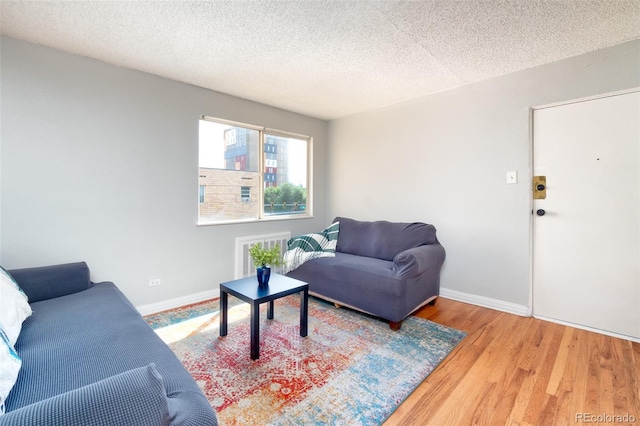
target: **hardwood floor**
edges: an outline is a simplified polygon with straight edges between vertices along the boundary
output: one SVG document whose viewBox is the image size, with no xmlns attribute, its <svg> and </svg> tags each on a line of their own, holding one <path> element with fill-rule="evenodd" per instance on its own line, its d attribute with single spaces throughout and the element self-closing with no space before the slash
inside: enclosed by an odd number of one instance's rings
<svg viewBox="0 0 640 426">
<path fill-rule="evenodd" d="M 383 425 L 570 425 L 587 423 L 596 424 L 640 424 L 640 344 L 535 319 L 518 316 L 446 299 L 440 297 L 435 305 L 423 307 L 416 315 L 444 325 L 466 331 L 468 335 L 443 362 L 409 397 Z"/>
</svg>

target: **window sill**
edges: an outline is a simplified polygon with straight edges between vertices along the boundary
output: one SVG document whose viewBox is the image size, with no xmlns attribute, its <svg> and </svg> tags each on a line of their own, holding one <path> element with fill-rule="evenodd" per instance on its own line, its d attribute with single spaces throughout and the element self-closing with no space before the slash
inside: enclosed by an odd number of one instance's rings
<svg viewBox="0 0 640 426">
<path fill-rule="evenodd" d="M 196 224 L 197 227 L 211 226 L 230 225 L 238 224 L 270 222 L 290 220 L 312 219 L 315 217 L 312 215 L 279 215 L 277 216 L 270 216 L 260 219 L 241 219 L 218 221 L 212 222 L 198 221 Z"/>
</svg>

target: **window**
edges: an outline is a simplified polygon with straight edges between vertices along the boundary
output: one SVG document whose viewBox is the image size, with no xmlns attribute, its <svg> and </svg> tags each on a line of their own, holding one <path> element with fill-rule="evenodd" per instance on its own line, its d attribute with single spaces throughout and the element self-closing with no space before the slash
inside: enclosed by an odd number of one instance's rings
<svg viewBox="0 0 640 426">
<path fill-rule="evenodd" d="M 240 193 L 242 202 L 250 202 L 251 196 L 251 187 L 247 186 L 243 186 L 242 188 L 241 186 L 241 191 Z"/>
<path fill-rule="evenodd" d="M 309 162 L 312 141 L 310 137 L 207 117 L 203 117 L 199 123 L 199 213 L 198 224 L 208 224 L 301 217 L 307 217 L 311 215 L 309 195 Z"/>
</svg>

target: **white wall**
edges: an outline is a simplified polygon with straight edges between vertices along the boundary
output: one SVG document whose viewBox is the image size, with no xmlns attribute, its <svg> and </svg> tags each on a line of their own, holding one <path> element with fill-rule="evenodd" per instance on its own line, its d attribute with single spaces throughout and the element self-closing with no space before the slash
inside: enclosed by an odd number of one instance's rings
<svg viewBox="0 0 640 426">
<path fill-rule="evenodd" d="M 3 37 L 1 41 L 1 192 L 0 261 L 7 269 L 85 260 L 90 265 L 92 281 L 113 280 L 136 305 L 149 304 L 218 288 L 218 282 L 233 279 L 234 237 L 288 231 L 295 235 L 326 227 L 325 200 L 326 122 L 162 78 L 9 38 Z M 311 219 L 219 226 L 196 227 L 198 186 L 198 119 L 203 114 L 312 136 L 314 140 L 314 185 L 315 217 Z M 162 278 L 161 287 L 148 288 L 149 278 Z"/>
<path fill-rule="evenodd" d="M 0 263 L 9 268 L 87 260 L 94 280 L 114 280 L 137 306 L 217 288 L 218 282 L 233 278 L 233 246 L 235 237 L 290 230 L 294 235 L 321 229 L 336 215 L 369 220 L 425 221 L 435 224 L 448 254 L 441 283 L 447 289 L 526 306 L 529 302 L 530 174 L 529 107 L 640 86 L 640 40 L 630 43 L 333 122 L 326 122 L 135 71 L 4 37 L 1 41 L 0 126 Z M 314 136 L 315 219 L 240 225 L 197 227 L 197 120 L 200 115 L 215 116 Z M 505 171 L 518 170 L 519 184 L 506 185 Z M 148 279 L 162 277 L 163 286 L 148 288 Z"/>
<path fill-rule="evenodd" d="M 529 111 L 532 107 L 640 86 L 640 39 L 622 45 L 408 102 L 330 122 L 327 179 L 328 217 L 344 216 L 367 220 L 425 221 L 436 225 L 439 238 L 448 252 L 440 284 L 446 289 L 521 306 L 526 310 L 529 304 L 530 262 L 530 134 Z M 519 181 L 514 185 L 506 185 L 506 171 L 517 170 Z"/>
</svg>

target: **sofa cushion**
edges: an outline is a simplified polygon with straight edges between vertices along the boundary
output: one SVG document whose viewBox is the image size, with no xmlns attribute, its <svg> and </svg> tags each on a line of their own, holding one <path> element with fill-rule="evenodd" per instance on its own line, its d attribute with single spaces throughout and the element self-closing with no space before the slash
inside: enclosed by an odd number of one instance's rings
<svg viewBox="0 0 640 426">
<path fill-rule="evenodd" d="M 23 321 L 33 313 L 28 302 L 27 297 L 9 273 L 4 268 L 0 267 L 0 325 L 3 329 L 11 345 L 14 346 L 21 330 Z"/>
<path fill-rule="evenodd" d="M 94 425 L 107 426 L 130 425 L 150 426 L 169 425 L 171 420 L 167 399 L 162 377 L 153 363 L 146 366 L 126 371 L 99 381 L 35 403 L 18 410 L 10 412 L 0 418 L 0 425 L 24 426 L 39 425 Z"/>
<path fill-rule="evenodd" d="M 0 323 L 0 416 L 5 412 L 5 402 L 17 379 L 21 364 L 21 360 L 15 351 L 2 327 Z"/>
<path fill-rule="evenodd" d="M 334 258 L 322 258 L 307 262 L 300 268 L 288 274 L 288 276 L 309 282 L 309 292 L 323 294 L 339 300 L 348 295 L 357 298 L 366 298 L 372 295 L 383 298 L 397 297 L 401 291 L 399 278 L 395 276 L 393 262 L 380 259 L 337 252 Z M 349 286 L 336 286 L 335 282 L 350 282 Z"/>
<path fill-rule="evenodd" d="M 422 223 L 405 223 L 382 221 L 369 222 L 353 220 L 348 218 L 336 217 L 334 222 L 340 221 L 340 232 L 337 244 L 336 251 L 346 253 L 392 261 L 398 253 L 408 249 L 424 245 L 435 244 L 436 240 L 436 230 L 433 225 Z"/>
</svg>

